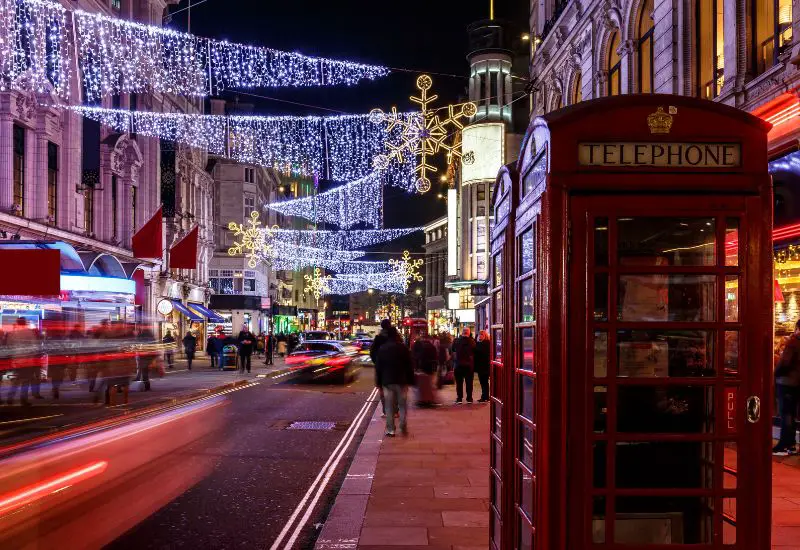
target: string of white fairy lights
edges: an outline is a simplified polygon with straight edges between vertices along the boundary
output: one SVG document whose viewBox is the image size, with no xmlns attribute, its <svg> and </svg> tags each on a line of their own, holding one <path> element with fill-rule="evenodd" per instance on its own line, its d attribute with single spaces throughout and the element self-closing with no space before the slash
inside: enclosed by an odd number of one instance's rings
<svg viewBox="0 0 800 550">
<path fill-rule="evenodd" d="M 128 132 L 172 141 L 190 146 L 203 148 L 214 154 L 242 162 L 273 168 L 279 171 L 310 176 L 317 175 L 334 181 L 353 182 L 353 186 L 381 182 L 408 190 L 413 189 L 416 164 L 410 161 L 390 163 L 377 171 L 372 165 L 372 157 L 383 149 L 385 140 L 392 139 L 393 131 L 371 120 L 369 115 L 351 115 L 322 117 L 276 116 L 235 116 L 148 112 L 96 107 L 72 106 L 67 108 L 118 132 Z"/>
<path fill-rule="evenodd" d="M 55 93 L 63 99 L 70 98 L 69 81 L 75 75 L 86 99 L 91 102 L 112 94 L 161 92 L 190 96 L 213 95 L 231 87 L 242 88 L 354 85 L 363 80 L 372 80 L 386 76 L 391 71 L 386 67 L 322 58 L 205 38 L 153 25 L 147 25 L 80 10 L 67 10 L 56 2 L 44 0 L 0 0 L 0 80 L 5 87 L 43 93 L 49 83 Z"/>
<path fill-rule="evenodd" d="M 273 229 L 271 237 L 276 241 L 280 241 L 298 247 L 314 246 L 334 250 L 352 250 L 371 246 L 406 236 L 423 229 L 418 227 L 410 228 L 374 229 L 361 229 L 353 231 L 333 230 L 311 230 Z"/>
</svg>

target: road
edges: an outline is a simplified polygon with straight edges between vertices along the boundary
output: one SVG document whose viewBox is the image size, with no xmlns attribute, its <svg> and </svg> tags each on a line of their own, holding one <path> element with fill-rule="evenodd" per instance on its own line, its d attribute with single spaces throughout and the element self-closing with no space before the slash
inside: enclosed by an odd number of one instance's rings
<svg viewBox="0 0 800 550">
<path fill-rule="evenodd" d="M 172 467 L 207 462 L 211 466 L 203 478 L 106 547 L 111 549 L 182 548 L 270 548 L 283 531 L 284 536 L 280 548 L 286 547 L 296 529 L 299 533 L 290 548 L 311 548 L 318 532 L 315 525 L 323 521 L 366 427 L 368 418 L 361 423 L 351 439 L 348 429 L 357 416 L 372 415 L 374 403 L 364 406 L 373 389 L 371 369 L 364 369 L 355 383 L 348 386 L 304 385 L 271 380 L 228 395 L 230 403 L 225 410 L 221 428 L 196 441 L 172 457 Z M 296 521 L 306 517 L 307 505 L 295 515 L 296 508 L 319 475 L 344 437 L 350 440 L 325 489 L 308 494 L 306 505 L 318 497 L 317 504 L 299 529 Z M 315 429 L 311 430 L 287 429 L 296 421 L 335 422 L 332 430 Z M 159 474 L 157 466 L 139 474 L 140 479 Z M 287 523 L 294 514 L 296 518 L 287 529 Z"/>
</svg>

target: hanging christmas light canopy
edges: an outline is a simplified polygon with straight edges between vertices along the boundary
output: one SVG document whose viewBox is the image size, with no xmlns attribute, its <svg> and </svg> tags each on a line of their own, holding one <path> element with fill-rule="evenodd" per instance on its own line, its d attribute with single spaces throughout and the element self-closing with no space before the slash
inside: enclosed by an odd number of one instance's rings
<svg viewBox="0 0 800 550">
<path fill-rule="evenodd" d="M 123 93 L 168 93 L 189 96 L 213 95 L 230 88 L 296 87 L 350 85 L 387 76 L 390 71 L 387 67 L 329 59 L 205 38 L 153 25 L 148 25 L 80 10 L 72 10 L 72 15 L 58 3 L 45 0 L 0 0 L 0 82 L 8 88 L 44 93 L 49 82 L 62 99 L 69 99 L 69 81 L 74 77 L 80 84 L 86 100 L 93 102 L 105 96 Z M 77 64 L 72 60 L 73 49 L 77 55 Z"/>
<path fill-rule="evenodd" d="M 328 230 L 306 230 L 278 229 L 272 232 L 272 236 L 275 242 L 283 242 L 296 246 L 315 246 L 326 249 L 341 250 L 349 250 L 362 248 L 397 239 L 422 230 L 422 226 L 414 228 L 373 229 L 343 230 L 336 231 Z"/>
</svg>

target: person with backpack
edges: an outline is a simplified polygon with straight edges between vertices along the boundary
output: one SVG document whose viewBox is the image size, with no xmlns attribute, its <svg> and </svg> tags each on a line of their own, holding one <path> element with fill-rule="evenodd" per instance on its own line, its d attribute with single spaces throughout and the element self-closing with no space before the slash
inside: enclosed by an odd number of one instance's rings
<svg viewBox="0 0 800 550">
<path fill-rule="evenodd" d="M 381 403 L 382 416 L 386 416 L 385 401 L 383 393 L 383 389 L 379 382 L 378 373 L 378 354 L 381 347 L 389 341 L 389 331 L 393 328 L 389 319 L 383 319 L 380 324 L 381 328 L 380 332 L 374 339 L 370 349 L 370 357 L 374 365 L 375 379 L 375 385 L 378 389 Z"/>
<path fill-rule="evenodd" d="M 796 425 L 798 401 L 800 397 L 800 319 L 795 323 L 795 331 L 789 338 L 779 360 L 774 374 L 780 419 L 780 436 L 778 442 L 771 452 L 776 456 L 786 456 L 796 453 Z"/>
<path fill-rule="evenodd" d="M 417 338 L 412 347 L 412 353 L 417 371 L 416 381 L 417 393 L 418 397 L 417 402 L 417 407 L 433 407 L 437 405 L 437 402 L 433 379 L 438 365 L 438 352 L 432 338 L 425 336 Z"/>
<path fill-rule="evenodd" d="M 399 429 L 403 435 L 408 435 L 407 422 L 407 399 L 408 387 L 414 385 L 414 377 L 413 362 L 410 350 L 405 346 L 396 328 L 390 327 L 386 332 L 387 341 L 381 345 L 377 353 L 376 373 L 377 383 L 382 389 L 385 401 L 386 421 L 386 428 L 385 435 L 389 437 L 395 436 L 395 415 L 390 412 L 397 409 L 399 419 Z"/>
<path fill-rule="evenodd" d="M 454 374 L 456 385 L 457 396 L 455 404 L 461 404 L 463 399 L 464 389 L 466 385 L 466 402 L 471 404 L 473 401 L 473 389 L 476 343 L 469 328 L 464 328 L 461 335 L 457 338 L 453 344 L 454 362 L 455 366 L 454 370 Z"/>
<path fill-rule="evenodd" d="M 192 364 L 195 356 L 197 344 L 197 339 L 191 331 L 188 331 L 182 340 L 184 351 L 186 355 L 188 370 L 192 370 Z"/>
</svg>

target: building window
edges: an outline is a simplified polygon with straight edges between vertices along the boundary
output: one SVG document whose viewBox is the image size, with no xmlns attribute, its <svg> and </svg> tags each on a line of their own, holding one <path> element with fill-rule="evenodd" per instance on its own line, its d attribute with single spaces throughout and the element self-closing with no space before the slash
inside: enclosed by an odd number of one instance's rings
<svg viewBox="0 0 800 550">
<path fill-rule="evenodd" d="M 121 1 L 123 0 L 111 0 L 110 2 L 112 8 L 118 11 L 121 10 Z"/>
<path fill-rule="evenodd" d="M 217 294 L 234 294 L 234 274 L 232 270 L 212 270 L 210 274 L 210 281 L 213 292 Z"/>
<path fill-rule="evenodd" d="M 83 193 L 84 199 L 84 229 L 87 234 L 93 234 L 94 218 L 94 188 L 91 186 L 86 186 Z"/>
<path fill-rule="evenodd" d="M 244 278 L 243 281 L 243 291 L 246 292 L 253 292 L 253 294 L 256 290 L 256 280 L 253 278 Z"/>
<path fill-rule="evenodd" d="M 620 36 L 619 31 L 614 31 L 609 41 L 608 52 L 607 56 L 608 60 L 608 96 L 615 96 L 621 94 L 621 60 L 619 56 L 618 51 L 620 44 Z"/>
<path fill-rule="evenodd" d="M 251 216 L 251 214 L 255 209 L 255 196 L 251 194 L 244 194 L 244 216 L 246 220 Z"/>
<path fill-rule="evenodd" d="M 47 154 L 48 169 L 47 178 L 47 217 L 49 225 L 55 225 L 57 220 L 58 196 L 58 146 L 48 141 Z"/>
<path fill-rule="evenodd" d="M 247 183 L 255 183 L 255 169 L 253 168 L 244 168 L 244 181 Z"/>
<path fill-rule="evenodd" d="M 495 103 L 502 106 L 502 102 L 499 96 L 499 71 L 490 71 L 490 103 Z"/>
<path fill-rule="evenodd" d="M 481 100 L 485 99 L 487 95 L 485 87 L 486 87 L 486 73 L 482 71 L 479 75 L 479 84 L 478 99 Z"/>
<path fill-rule="evenodd" d="M 754 54 L 754 70 L 756 75 L 763 73 L 777 62 L 778 55 L 792 45 L 792 0 L 762 0 L 752 2 L 752 30 Z"/>
<path fill-rule="evenodd" d="M 479 205 L 477 208 L 477 216 L 485 216 L 486 214 L 486 207 L 483 205 Z"/>
<path fill-rule="evenodd" d="M 24 216 L 24 209 L 25 187 L 24 181 L 25 161 L 25 128 L 15 125 L 13 128 L 13 201 L 14 213 L 19 216 Z"/>
<path fill-rule="evenodd" d="M 720 94 L 724 81 L 724 0 L 698 0 L 697 7 L 697 61 L 699 96 L 706 99 L 712 99 Z"/>
<path fill-rule="evenodd" d="M 486 219 L 478 219 L 476 223 L 476 252 L 480 253 L 485 252 L 486 246 Z M 478 278 L 482 279 L 484 277 L 480 275 Z"/>
<path fill-rule="evenodd" d="M 131 185 L 131 227 L 136 228 L 137 210 L 137 187 Z"/>
<path fill-rule="evenodd" d="M 639 18 L 638 64 L 639 72 L 639 89 L 640 93 L 650 93 L 654 92 L 653 41 L 654 25 L 652 17 L 653 13 L 653 0 L 647 0 L 642 7 Z"/>
<path fill-rule="evenodd" d="M 112 175 L 111 180 L 111 233 L 112 239 L 116 239 L 118 235 L 118 215 L 117 210 L 118 202 L 117 195 L 118 179 L 116 175 Z"/>
<path fill-rule="evenodd" d="M 571 96 L 570 100 L 570 104 L 576 104 L 582 101 L 582 74 L 580 70 L 578 70 L 575 76 L 573 83 L 573 87 Z"/>
<path fill-rule="evenodd" d="M 485 184 L 478 184 L 477 189 L 477 199 L 480 203 L 481 202 L 486 200 L 486 188 Z"/>
</svg>

